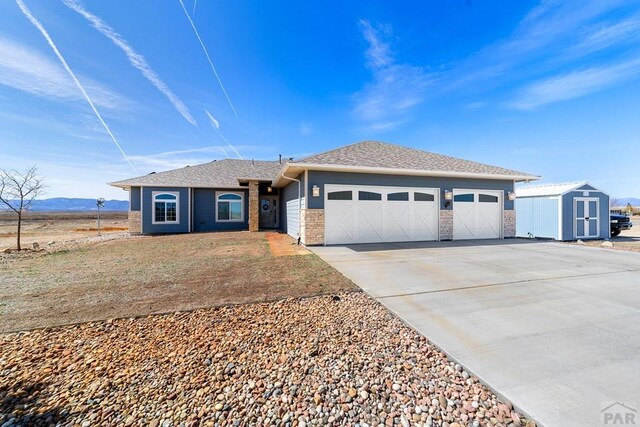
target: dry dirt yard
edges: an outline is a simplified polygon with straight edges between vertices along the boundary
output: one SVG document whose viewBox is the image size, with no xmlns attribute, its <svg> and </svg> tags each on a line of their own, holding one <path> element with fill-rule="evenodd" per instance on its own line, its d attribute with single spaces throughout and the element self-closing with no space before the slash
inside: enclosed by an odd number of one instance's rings
<svg viewBox="0 0 640 427">
<path fill-rule="evenodd" d="M 580 244 L 582 244 L 593 247 L 601 247 L 609 249 L 640 252 L 640 218 L 634 217 L 632 221 L 634 226 L 629 230 L 622 231 L 619 236 L 610 238 L 610 243 L 601 240 L 591 241 L 585 241 Z"/>
<path fill-rule="evenodd" d="M 96 425 L 193 426 L 233 425 L 314 426 L 336 425 L 385 426 L 529 426 L 534 425 L 498 399 L 473 376 L 452 362 L 417 333 L 407 327 L 375 301 L 358 291 L 345 294 L 260 303 L 93 323 L 0 336 L 0 424 L 84 426 Z"/>
<path fill-rule="evenodd" d="M 24 248 L 31 248 L 33 243 L 37 242 L 42 246 L 53 241 L 58 243 L 73 240 L 90 238 L 97 235 L 97 212 L 27 212 L 23 219 L 21 240 Z M 10 248 L 16 248 L 16 229 L 17 223 L 15 214 L 8 212 L 0 212 L 0 252 Z M 107 235 L 122 234 L 128 230 L 127 212 L 101 212 L 101 234 Z"/>
<path fill-rule="evenodd" d="M 0 253 L 0 332 L 19 330 L 122 317 L 140 316 L 221 305 L 273 300 L 281 298 L 307 296 L 356 289 L 354 284 L 313 254 L 275 257 L 271 253 L 264 233 L 230 232 L 120 238 L 106 241 L 86 241 L 82 244 L 57 246 L 40 252 Z"/>
</svg>

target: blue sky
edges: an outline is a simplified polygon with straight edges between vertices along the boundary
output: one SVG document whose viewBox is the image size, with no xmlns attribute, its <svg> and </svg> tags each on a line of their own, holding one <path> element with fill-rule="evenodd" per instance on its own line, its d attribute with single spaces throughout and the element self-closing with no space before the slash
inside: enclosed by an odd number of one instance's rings
<svg viewBox="0 0 640 427">
<path fill-rule="evenodd" d="M 640 157 L 640 3 L 602 0 L 567 2 L 498 1 L 358 2 L 329 1 L 311 2 L 206 1 L 180 0 L 108 1 L 49 1 L 20 0 L 0 2 L 0 167 L 23 169 L 36 163 L 49 184 L 48 196 L 127 198 L 125 192 L 105 185 L 109 181 L 229 157 L 277 159 L 278 155 L 298 157 L 366 139 L 386 141 L 542 175 L 546 182 L 587 180 L 616 196 L 640 196 L 638 164 Z M 95 112 L 40 30 L 45 31 L 94 105 Z M 189 21 L 190 17 L 211 60 L 211 65 Z"/>
</svg>

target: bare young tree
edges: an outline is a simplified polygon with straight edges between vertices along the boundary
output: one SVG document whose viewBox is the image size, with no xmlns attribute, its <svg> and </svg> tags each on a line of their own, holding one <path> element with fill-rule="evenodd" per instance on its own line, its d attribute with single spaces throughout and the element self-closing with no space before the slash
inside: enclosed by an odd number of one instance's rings
<svg viewBox="0 0 640 427">
<path fill-rule="evenodd" d="M 37 175 L 37 166 L 33 166 L 23 173 L 13 170 L 6 170 L 0 169 L 0 202 L 5 205 L 6 210 L 15 212 L 18 216 L 17 233 L 17 249 L 21 251 L 21 234 L 22 216 L 31 206 L 34 200 L 43 194 L 45 186 L 43 177 Z"/>
</svg>

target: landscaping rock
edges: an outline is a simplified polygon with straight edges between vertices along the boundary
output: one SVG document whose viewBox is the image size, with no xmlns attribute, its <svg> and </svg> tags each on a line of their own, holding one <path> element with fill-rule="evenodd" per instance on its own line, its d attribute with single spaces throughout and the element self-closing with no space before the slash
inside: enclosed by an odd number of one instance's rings
<svg viewBox="0 0 640 427">
<path fill-rule="evenodd" d="M 504 403 L 459 365 L 453 364 L 424 338 L 404 325 L 382 306 L 362 293 L 345 293 L 338 299 L 330 296 L 237 306 L 83 324 L 70 327 L 0 335 L 0 425 L 147 425 L 158 427 L 208 425 L 212 426 L 267 425 L 299 426 L 344 425 L 376 426 L 383 425 L 468 426 L 513 424 L 533 426 L 508 404 Z M 319 350 L 311 357 L 313 347 Z"/>
</svg>

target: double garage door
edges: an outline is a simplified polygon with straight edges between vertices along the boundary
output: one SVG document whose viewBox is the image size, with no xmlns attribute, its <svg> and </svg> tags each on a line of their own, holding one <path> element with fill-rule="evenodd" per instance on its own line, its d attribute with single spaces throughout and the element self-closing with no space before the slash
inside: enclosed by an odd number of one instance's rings
<svg viewBox="0 0 640 427">
<path fill-rule="evenodd" d="M 432 241 L 439 240 L 439 214 L 440 210 L 439 189 L 432 188 L 373 186 L 325 185 L 325 244 L 334 244 L 417 241 Z M 453 239 L 500 238 L 502 212 L 499 192 L 460 191 L 454 190 L 454 205 Z"/>
</svg>

